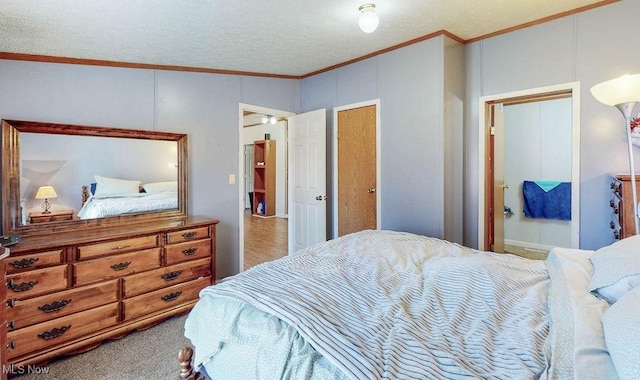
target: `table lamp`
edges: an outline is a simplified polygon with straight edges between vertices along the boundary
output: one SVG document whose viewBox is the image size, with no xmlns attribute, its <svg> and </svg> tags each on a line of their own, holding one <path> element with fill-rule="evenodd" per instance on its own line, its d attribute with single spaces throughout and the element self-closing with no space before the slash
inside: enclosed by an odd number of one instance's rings
<svg viewBox="0 0 640 380">
<path fill-rule="evenodd" d="M 57 194 L 53 186 L 43 186 L 38 189 L 35 198 L 38 199 L 45 199 L 41 207 L 45 210 L 41 213 L 45 214 L 50 213 L 49 208 L 50 210 L 51 205 L 48 200 L 49 199 L 57 197 Z"/>
</svg>

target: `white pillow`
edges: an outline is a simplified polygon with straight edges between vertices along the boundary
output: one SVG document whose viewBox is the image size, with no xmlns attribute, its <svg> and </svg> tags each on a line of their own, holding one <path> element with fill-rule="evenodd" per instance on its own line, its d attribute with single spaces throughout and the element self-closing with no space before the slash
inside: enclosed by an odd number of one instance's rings
<svg viewBox="0 0 640 380">
<path fill-rule="evenodd" d="M 142 181 L 137 181 L 112 178 L 96 175 L 94 176 L 96 183 L 96 189 L 94 195 L 99 196 L 107 195 L 124 194 L 130 194 L 139 193 L 139 187 Z"/>
<path fill-rule="evenodd" d="M 640 284 L 640 235 L 634 235 L 598 250 L 592 255 L 591 260 L 594 269 L 594 273 L 589 285 L 589 290 L 593 292 L 611 303 L 615 302 L 627 292 Z"/>
<path fill-rule="evenodd" d="M 616 369 L 617 373 L 621 380 L 635 380 L 640 379 L 640 312 L 640 287 L 636 287 L 621 298 L 605 312 L 602 320 L 607 347 Z"/>
<path fill-rule="evenodd" d="M 159 182 L 149 183 L 142 185 L 147 193 L 172 192 L 177 192 L 177 181 L 168 181 L 166 182 Z"/>
</svg>

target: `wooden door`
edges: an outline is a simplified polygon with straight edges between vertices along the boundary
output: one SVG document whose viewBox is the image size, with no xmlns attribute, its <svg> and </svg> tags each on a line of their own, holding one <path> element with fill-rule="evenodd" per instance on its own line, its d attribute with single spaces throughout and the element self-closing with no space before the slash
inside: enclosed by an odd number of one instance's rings
<svg viewBox="0 0 640 380">
<path fill-rule="evenodd" d="M 504 190 L 508 187 L 505 183 L 504 162 L 505 157 L 504 148 L 504 141 L 505 137 L 504 128 L 504 115 L 501 104 L 492 105 L 492 119 L 491 134 L 493 138 L 492 150 L 493 156 L 493 204 L 492 208 L 493 222 L 493 243 L 491 249 L 493 252 L 504 253 Z"/>
<path fill-rule="evenodd" d="M 338 236 L 363 230 L 377 228 L 377 179 L 376 164 L 377 160 L 376 141 L 376 104 L 363 107 L 339 111 L 338 115 L 337 136 L 337 151 L 338 171 L 337 175 L 338 215 Z"/>
</svg>

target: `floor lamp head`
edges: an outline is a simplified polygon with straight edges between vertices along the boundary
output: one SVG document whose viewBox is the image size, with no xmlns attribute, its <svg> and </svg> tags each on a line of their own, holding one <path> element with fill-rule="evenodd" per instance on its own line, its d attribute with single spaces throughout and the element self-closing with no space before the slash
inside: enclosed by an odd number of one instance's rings
<svg viewBox="0 0 640 380">
<path fill-rule="evenodd" d="M 603 82 L 592 87 L 591 91 L 594 97 L 601 103 L 616 107 L 622 114 L 626 121 L 625 126 L 627 138 L 628 154 L 632 193 L 633 203 L 633 210 L 635 230 L 635 234 L 639 234 L 640 230 L 638 212 L 638 205 L 635 175 L 634 161 L 632 140 L 630 126 L 631 119 L 640 112 L 640 74 L 634 74 L 621 77 Z"/>
</svg>

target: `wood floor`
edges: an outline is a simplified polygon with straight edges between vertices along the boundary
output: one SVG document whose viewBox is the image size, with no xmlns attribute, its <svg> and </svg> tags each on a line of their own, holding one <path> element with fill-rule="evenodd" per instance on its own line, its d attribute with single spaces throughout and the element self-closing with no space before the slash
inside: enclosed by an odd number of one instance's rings
<svg viewBox="0 0 640 380">
<path fill-rule="evenodd" d="M 288 220 L 285 218 L 275 217 L 265 218 L 252 216 L 248 208 L 244 214 L 244 268 L 245 270 L 258 264 L 276 259 L 287 255 L 288 245 Z"/>
</svg>

